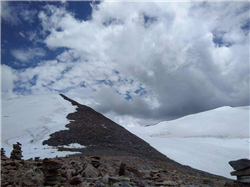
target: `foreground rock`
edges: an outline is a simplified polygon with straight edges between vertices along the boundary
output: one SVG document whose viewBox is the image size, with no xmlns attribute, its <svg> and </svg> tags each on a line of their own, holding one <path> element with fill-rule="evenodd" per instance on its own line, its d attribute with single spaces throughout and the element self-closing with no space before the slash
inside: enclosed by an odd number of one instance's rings
<svg viewBox="0 0 250 187">
<path fill-rule="evenodd" d="M 93 187 L 123 187 L 131 187 L 135 186 L 140 187 L 158 186 L 199 187 L 245 187 L 250 185 L 242 183 L 237 183 L 231 180 L 193 169 L 189 167 L 180 165 L 175 163 L 145 159 L 128 156 L 106 156 L 98 157 L 99 167 L 93 167 L 93 157 L 79 156 L 76 155 L 65 158 L 44 159 L 42 160 L 39 159 L 19 160 L 12 159 L 2 160 L 1 165 L 2 170 L 1 177 L 2 186 L 48 186 Z"/>
<path fill-rule="evenodd" d="M 231 172 L 230 174 L 233 176 L 237 176 L 237 181 L 244 183 L 249 183 L 249 187 L 250 185 L 250 160 L 246 159 L 239 159 L 241 160 L 231 161 L 229 163 L 236 171 Z"/>
</svg>

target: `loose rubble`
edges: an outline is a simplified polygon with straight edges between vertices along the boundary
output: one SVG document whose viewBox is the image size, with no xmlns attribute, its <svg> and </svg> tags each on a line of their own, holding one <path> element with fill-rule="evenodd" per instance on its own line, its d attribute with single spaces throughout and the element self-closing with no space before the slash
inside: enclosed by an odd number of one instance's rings
<svg viewBox="0 0 250 187">
<path fill-rule="evenodd" d="M 150 160 L 129 156 L 111 156 L 93 157 L 75 155 L 63 158 L 54 158 L 52 159 L 46 158 L 42 160 L 38 158 L 25 160 L 11 159 L 7 157 L 1 163 L 1 182 L 3 187 L 18 186 L 52 186 L 57 187 L 61 186 L 80 187 L 132 187 L 134 186 L 139 187 L 161 186 L 198 187 L 234 187 L 239 186 L 246 187 L 243 185 L 239 185 L 228 179 L 192 169 L 188 167 L 160 161 Z"/>
<path fill-rule="evenodd" d="M 230 173 L 234 176 L 237 176 L 237 181 L 235 181 L 190 168 L 190 167 L 181 165 L 177 163 L 158 160 L 153 160 L 130 156 L 93 156 L 73 155 L 62 158 L 50 158 L 40 159 L 40 157 L 31 158 L 27 160 L 22 160 L 21 144 L 17 142 L 18 143 L 13 145 L 13 150 L 9 159 L 5 154 L 4 149 L 1 149 L 1 186 L 6 187 L 11 187 L 28 186 L 33 187 L 37 186 L 44 187 L 50 186 L 59 187 L 116 187 L 152 187 L 158 186 L 162 187 L 167 186 L 190 187 L 245 187 L 249 186 L 250 166 L 250 160 L 244 159 L 229 162 L 230 164 L 236 171 Z"/>
</svg>

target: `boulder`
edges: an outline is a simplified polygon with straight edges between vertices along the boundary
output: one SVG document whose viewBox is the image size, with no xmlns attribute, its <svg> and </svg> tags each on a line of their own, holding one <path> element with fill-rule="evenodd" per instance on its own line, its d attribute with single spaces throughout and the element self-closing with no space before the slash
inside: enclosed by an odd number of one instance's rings
<svg viewBox="0 0 250 187">
<path fill-rule="evenodd" d="M 93 178 L 101 176 L 100 175 L 100 174 L 99 170 L 95 168 L 92 164 L 87 164 L 87 166 L 82 173 L 82 176 L 88 178 Z"/>
</svg>

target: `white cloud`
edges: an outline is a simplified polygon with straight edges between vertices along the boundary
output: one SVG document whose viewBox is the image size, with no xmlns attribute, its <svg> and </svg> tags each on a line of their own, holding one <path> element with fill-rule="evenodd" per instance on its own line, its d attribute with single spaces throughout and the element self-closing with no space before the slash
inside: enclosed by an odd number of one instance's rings
<svg viewBox="0 0 250 187">
<path fill-rule="evenodd" d="M 63 7 L 59 8 L 48 4 L 45 11 L 39 13 L 39 18 L 43 26 L 43 32 L 50 32 L 44 41 L 49 48 L 68 47 L 54 62 L 44 62 L 35 68 L 26 70 L 21 73 L 22 80 L 30 80 L 36 75 L 36 83 L 30 86 L 32 93 L 47 90 L 64 90 L 71 95 L 84 101 L 89 97 L 91 105 L 100 111 L 105 112 L 113 111 L 120 114 L 159 118 L 173 117 L 201 111 L 224 105 L 249 105 L 249 32 L 242 28 L 249 20 L 249 2 L 189 3 L 149 2 L 145 3 L 120 3 L 103 2 L 93 6 L 92 20 L 82 21 L 77 19 Z M 132 100 L 127 101 L 123 99 L 128 95 L 132 96 Z M 137 91 L 141 89 L 145 92 L 142 94 Z M 87 87 L 80 87 L 83 83 Z"/>
<path fill-rule="evenodd" d="M 24 11 L 23 9 L 20 13 L 20 14 L 23 19 L 24 20 L 30 23 L 33 23 L 34 21 L 35 16 L 37 15 L 37 11 L 35 10 L 30 10 L 25 9 Z"/>
<path fill-rule="evenodd" d="M 2 97 L 12 97 L 16 95 L 13 92 L 14 85 L 14 81 L 18 79 L 17 78 L 16 71 L 14 70 L 10 67 L 6 65 L 1 65 L 1 93 Z"/>
<path fill-rule="evenodd" d="M 44 49 L 40 48 L 28 48 L 26 49 L 15 49 L 11 51 L 11 54 L 18 60 L 19 60 L 23 62 L 27 62 L 31 60 L 36 57 L 42 57 L 46 55 L 46 53 Z"/>
<path fill-rule="evenodd" d="M 31 24 L 32 22 L 33 24 L 36 14 L 37 16 L 37 11 L 32 9 L 26 4 L 22 4 L 22 2 L 15 3 L 15 6 L 13 6 L 12 2 L 5 1 L 1 1 L 1 15 L 3 20 L 4 20 L 12 25 L 18 25 L 22 23 L 22 21 L 25 21 Z"/>
<path fill-rule="evenodd" d="M 21 23 L 21 21 L 17 14 L 16 10 L 14 10 L 16 9 L 12 7 L 8 4 L 10 3 L 6 1 L 1 1 L 1 15 L 2 19 L 8 22 L 13 25 L 17 25 Z"/>
</svg>

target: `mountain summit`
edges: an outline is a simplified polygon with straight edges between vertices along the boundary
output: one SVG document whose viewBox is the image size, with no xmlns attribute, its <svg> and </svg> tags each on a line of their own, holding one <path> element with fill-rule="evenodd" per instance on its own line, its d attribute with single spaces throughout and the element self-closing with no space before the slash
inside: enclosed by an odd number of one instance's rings
<svg viewBox="0 0 250 187">
<path fill-rule="evenodd" d="M 67 130 L 62 130 L 58 132 L 51 134 L 49 139 L 44 141 L 43 144 L 59 147 L 59 150 L 68 151 L 72 151 L 76 150 L 80 152 L 85 155 L 91 155 L 95 154 L 100 155 L 113 155 L 132 156 L 147 157 L 149 158 L 165 160 L 166 156 L 162 154 L 157 151 L 147 143 L 133 134 L 128 131 L 123 127 L 117 124 L 91 108 L 87 106 L 82 105 L 71 99 L 62 94 L 60 94 L 64 99 L 68 101 L 74 106 L 76 106 L 76 112 L 67 114 L 67 119 L 70 120 L 70 123 L 66 125 Z M 83 149 L 71 148 L 62 148 L 63 145 L 75 144 L 76 143 L 87 147 Z"/>
</svg>

